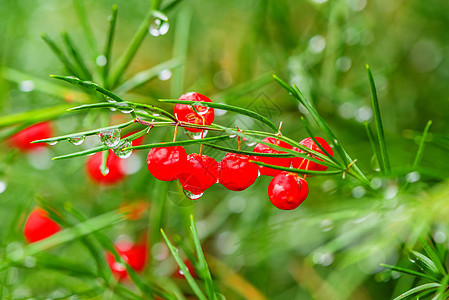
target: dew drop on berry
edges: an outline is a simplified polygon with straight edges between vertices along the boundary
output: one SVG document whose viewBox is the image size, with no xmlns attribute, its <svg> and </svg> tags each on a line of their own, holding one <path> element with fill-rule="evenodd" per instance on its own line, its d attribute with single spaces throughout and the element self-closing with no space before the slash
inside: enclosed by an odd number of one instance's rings
<svg viewBox="0 0 449 300">
<path fill-rule="evenodd" d="M 70 137 L 68 140 L 71 144 L 76 145 L 81 145 L 84 141 L 86 137 L 84 136 L 73 136 L 75 137 Z"/>
<path fill-rule="evenodd" d="M 200 198 L 204 193 L 196 194 L 193 193 L 187 190 L 184 190 L 184 193 L 186 197 L 192 200 L 196 200 Z"/>
<path fill-rule="evenodd" d="M 47 144 L 52 146 L 57 144 L 59 142 L 57 141 L 50 141 L 45 143 L 47 143 Z"/>
<path fill-rule="evenodd" d="M 124 140 L 124 142 L 118 147 L 113 150 L 116 155 L 120 158 L 124 159 L 130 157 L 132 153 L 132 149 L 130 149 L 124 150 L 124 148 L 132 147 L 132 142 L 128 141 L 129 140 Z"/>
<path fill-rule="evenodd" d="M 187 130 L 185 130 L 186 135 L 190 138 L 196 140 L 198 140 L 206 137 L 208 132 L 209 131 L 205 130 L 202 132 L 191 132 Z"/>
<path fill-rule="evenodd" d="M 123 113 L 128 114 L 134 111 L 134 109 L 128 104 L 123 102 L 119 102 L 115 104 L 117 105 L 115 106 L 119 107 L 119 110 Z"/>
<path fill-rule="evenodd" d="M 110 130 L 106 130 L 99 133 L 98 135 L 102 144 L 110 148 L 114 147 L 118 145 L 120 141 L 120 130 L 118 129 L 112 129 Z"/>
<path fill-rule="evenodd" d="M 150 23 L 149 29 L 149 33 L 153 36 L 155 36 L 155 37 L 164 35 L 168 32 L 169 28 L 169 24 L 168 21 L 165 21 L 158 17 L 154 16 L 153 16 Z"/>
</svg>

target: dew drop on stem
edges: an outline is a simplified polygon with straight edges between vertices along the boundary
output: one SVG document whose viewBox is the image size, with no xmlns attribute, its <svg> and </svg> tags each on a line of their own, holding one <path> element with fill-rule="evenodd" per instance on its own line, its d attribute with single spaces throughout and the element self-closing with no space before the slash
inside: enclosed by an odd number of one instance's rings
<svg viewBox="0 0 449 300">
<path fill-rule="evenodd" d="M 168 32 L 169 28 L 169 24 L 168 21 L 165 21 L 158 17 L 154 16 L 153 16 L 150 23 L 149 29 L 149 33 L 153 36 L 155 36 L 155 37 L 164 35 Z"/>
<path fill-rule="evenodd" d="M 57 144 L 59 142 L 57 141 L 50 141 L 48 142 L 47 143 L 47 144 L 52 146 Z"/>
<path fill-rule="evenodd" d="M 71 144 L 76 145 L 80 145 L 84 142 L 86 137 L 84 136 L 76 136 L 74 137 L 70 137 L 68 140 Z"/>
<path fill-rule="evenodd" d="M 187 130 L 185 130 L 186 135 L 190 138 L 194 140 L 198 140 L 206 137 L 208 132 L 207 130 L 204 130 L 204 132 L 191 132 Z"/>
<path fill-rule="evenodd" d="M 205 193 L 195 194 L 187 190 L 183 190 L 186 197 L 192 200 L 196 200 L 200 198 Z"/>
<path fill-rule="evenodd" d="M 116 155 L 120 158 L 124 159 L 130 157 L 132 153 L 132 149 L 124 150 L 124 148 L 132 147 L 132 143 L 130 141 L 126 140 L 125 140 L 120 144 L 121 145 L 113 150 Z"/>
<path fill-rule="evenodd" d="M 116 106 L 119 107 L 121 112 L 127 114 L 128 114 L 134 111 L 134 108 L 133 108 L 126 103 L 122 102 L 118 102 L 117 101 Z"/>
<path fill-rule="evenodd" d="M 118 145 L 120 141 L 120 130 L 118 129 L 112 129 L 110 130 L 106 130 L 99 133 L 98 135 L 102 144 L 110 148 L 112 148 Z"/>
</svg>

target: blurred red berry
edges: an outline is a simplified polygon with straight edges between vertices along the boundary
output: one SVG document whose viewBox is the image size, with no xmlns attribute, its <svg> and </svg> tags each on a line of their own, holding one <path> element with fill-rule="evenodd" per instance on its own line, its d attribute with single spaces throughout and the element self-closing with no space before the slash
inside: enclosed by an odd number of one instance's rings
<svg viewBox="0 0 449 300">
<path fill-rule="evenodd" d="M 213 122 L 214 118 L 214 109 L 203 106 L 194 105 L 194 106 L 198 113 L 193 109 L 191 105 L 176 104 L 174 108 L 174 112 L 175 116 L 179 121 L 184 122 L 201 125 L 209 125 Z M 191 92 L 182 95 L 179 100 L 191 101 L 212 102 L 209 98 L 199 93 Z M 189 128 L 184 128 L 191 132 L 201 132 L 203 129 Z"/>
<path fill-rule="evenodd" d="M 201 194 L 207 189 L 218 181 L 218 163 L 212 158 L 208 156 L 194 153 L 187 156 L 187 163 L 184 172 L 179 174 L 178 177 L 179 180 L 184 189 L 196 195 Z"/>
<path fill-rule="evenodd" d="M 268 187 L 268 194 L 269 198 L 273 205 L 280 209 L 285 210 L 291 210 L 296 208 L 307 198 L 308 194 L 308 187 L 307 183 L 304 178 L 301 177 L 294 173 L 282 172 L 274 177 L 271 181 Z"/>
<path fill-rule="evenodd" d="M 61 229 L 59 225 L 54 221 L 48 217 L 48 213 L 41 208 L 35 208 L 31 213 L 28 218 L 25 224 L 24 229 L 24 235 L 27 241 L 30 243 L 36 242 L 44 239 L 60 231 Z"/>
<path fill-rule="evenodd" d="M 192 277 L 195 278 L 197 277 L 196 274 L 193 264 L 187 259 L 184 259 L 183 261 L 187 267 Z M 185 279 L 184 273 L 180 270 L 179 265 L 176 270 L 172 275 L 172 277 L 181 279 Z"/>
<path fill-rule="evenodd" d="M 131 268 L 140 273 L 144 268 L 146 264 L 148 251 L 147 249 L 146 242 L 143 242 L 138 244 L 134 244 L 128 241 L 119 241 L 115 246 L 116 250 L 125 262 L 129 264 Z M 116 261 L 112 253 L 108 252 L 106 254 L 106 260 L 112 272 L 117 279 L 120 280 L 126 279 L 128 275 L 124 265 Z"/>
<path fill-rule="evenodd" d="M 31 142 L 37 140 L 50 138 L 53 134 L 53 130 L 50 122 L 42 122 L 29 127 L 10 137 L 8 141 L 11 146 L 15 147 L 24 152 L 35 150 L 43 147 L 48 145 L 45 143 L 36 143 L 32 144 Z"/>
<path fill-rule="evenodd" d="M 291 159 L 293 168 L 302 169 L 304 170 L 325 171 L 328 167 L 309 160 L 304 158 L 296 157 Z M 313 139 L 309 137 L 302 140 L 300 144 L 308 148 L 318 152 L 324 155 L 327 155 L 320 148 L 313 140 Z M 315 137 L 316 141 L 333 157 L 333 152 L 330 146 L 323 138 L 319 137 Z M 301 153 L 307 153 L 295 147 L 293 149 Z M 312 157 L 317 158 L 313 154 Z"/>
<path fill-rule="evenodd" d="M 250 158 L 248 156 L 231 153 L 227 153 L 225 157 L 220 161 L 219 166 L 219 182 L 225 187 L 230 190 L 236 191 L 240 191 L 244 190 L 250 186 L 254 183 L 258 176 L 258 172 L 259 168 L 256 164 L 249 162 Z"/>
<path fill-rule="evenodd" d="M 183 172 L 185 167 L 187 163 L 187 156 L 186 152 L 184 148 L 180 146 L 175 146 L 173 147 L 166 147 L 152 148 L 149 153 L 147 157 L 147 167 L 150 172 L 156 179 L 164 181 L 171 181 L 177 179 L 178 175 Z"/>
<path fill-rule="evenodd" d="M 291 158 L 262 157 L 254 156 L 254 160 L 268 164 L 285 167 L 290 167 Z M 252 152 L 259 153 L 268 153 L 272 154 L 287 153 L 285 152 L 273 149 L 266 145 L 260 143 L 255 146 Z M 266 137 L 262 141 L 287 149 L 292 149 L 292 146 L 282 141 L 276 139 L 272 137 Z M 265 167 L 259 167 L 261 176 L 262 175 L 275 176 L 283 171 Z"/>
<path fill-rule="evenodd" d="M 117 183 L 124 179 L 125 175 L 122 164 L 122 160 L 114 154 L 112 150 L 109 149 L 109 154 L 106 165 L 107 169 L 107 174 L 103 175 L 101 171 L 102 157 L 102 152 L 95 153 L 95 154 L 89 157 L 86 166 L 86 171 L 90 179 L 96 183 L 104 185 L 109 185 Z"/>
</svg>

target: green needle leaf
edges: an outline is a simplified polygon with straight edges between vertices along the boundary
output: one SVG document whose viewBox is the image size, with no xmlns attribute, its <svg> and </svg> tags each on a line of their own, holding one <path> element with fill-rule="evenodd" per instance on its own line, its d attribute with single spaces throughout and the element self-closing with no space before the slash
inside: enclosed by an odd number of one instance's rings
<svg viewBox="0 0 449 300">
<path fill-rule="evenodd" d="M 440 287 L 442 285 L 438 283 L 426 283 L 428 284 L 424 284 L 411 289 L 397 297 L 392 300 L 401 300 L 406 298 L 412 295 L 425 290 L 436 289 Z"/>
<path fill-rule="evenodd" d="M 338 170 L 340 171 L 319 171 L 305 170 L 292 168 L 279 166 L 275 165 L 272 165 L 261 162 L 249 160 L 251 162 L 261 166 L 289 172 L 293 173 L 309 175 L 317 176 L 321 176 L 332 175 L 340 174 L 344 171 Z"/>
<path fill-rule="evenodd" d="M 105 48 L 104 50 L 105 64 L 103 68 L 103 82 L 106 86 L 107 82 L 107 77 L 109 73 L 110 62 L 111 56 L 112 48 L 115 32 L 117 17 L 118 7 L 115 3 L 112 7 L 112 13 L 109 20 L 109 28 L 107 36 Z"/>
<path fill-rule="evenodd" d="M 203 106 L 220 109 L 233 112 L 250 117 L 259 121 L 263 123 L 268 126 L 276 132 L 277 128 L 270 120 L 263 116 L 259 114 L 249 110 L 242 108 L 230 105 L 218 103 L 205 102 L 201 101 L 187 101 L 183 100 L 165 99 L 160 99 L 159 101 L 166 103 L 193 105 L 199 106 Z"/>
<path fill-rule="evenodd" d="M 160 230 L 162 235 L 168 246 L 172 254 L 180 269 L 183 273 L 188 283 L 197 297 L 201 300 L 205 300 L 207 299 L 199 287 L 190 273 L 187 266 L 185 264 L 180 256 L 176 247 L 174 247 L 166 235 L 163 229 L 161 228 Z"/>
<path fill-rule="evenodd" d="M 198 259 L 200 265 L 204 275 L 205 275 L 206 291 L 207 291 L 208 299 L 216 299 L 216 294 L 215 289 L 210 272 L 208 265 L 203 252 L 202 249 L 194 219 L 193 215 L 190 215 L 190 228 L 193 238 Z"/>
<path fill-rule="evenodd" d="M 42 34 L 42 38 L 47 44 L 59 59 L 63 64 L 69 73 L 75 75 L 75 76 L 79 76 L 82 74 L 79 74 L 77 70 L 72 64 L 66 56 L 59 47 L 55 44 L 53 40 L 49 38 L 46 34 Z"/>
<path fill-rule="evenodd" d="M 389 174 L 391 170 L 385 141 L 385 137 L 383 125 L 382 121 L 377 93 L 373 76 L 369 66 L 366 64 L 366 68 L 370 85 L 372 102 L 374 114 L 375 122 L 376 122 L 378 138 L 380 149 L 381 160 L 382 162 L 381 166 L 383 166 L 382 170 L 384 174 Z"/>
<path fill-rule="evenodd" d="M 218 141 L 228 139 L 230 138 L 226 135 L 223 136 L 211 137 L 195 140 L 189 140 L 173 142 L 159 143 L 142 145 L 125 148 L 123 149 L 126 150 L 132 149 L 135 150 L 150 149 L 154 148 L 163 147 L 182 146 L 198 144 L 203 144 L 207 142 L 214 141 Z"/>
<path fill-rule="evenodd" d="M 58 160 L 72 158 L 76 157 L 85 156 L 92 154 L 94 154 L 98 152 L 108 150 L 109 148 L 105 146 L 101 146 L 93 148 L 90 149 L 77 152 L 65 155 L 54 157 L 53 156 L 52 160 Z"/>
<path fill-rule="evenodd" d="M 79 74 L 82 75 L 81 77 L 87 80 L 92 80 L 92 76 L 83 59 L 76 48 L 72 40 L 68 34 L 68 33 L 64 32 L 63 31 L 62 36 L 67 48 L 76 64 L 78 69 L 79 69 Z"/>
</svg>

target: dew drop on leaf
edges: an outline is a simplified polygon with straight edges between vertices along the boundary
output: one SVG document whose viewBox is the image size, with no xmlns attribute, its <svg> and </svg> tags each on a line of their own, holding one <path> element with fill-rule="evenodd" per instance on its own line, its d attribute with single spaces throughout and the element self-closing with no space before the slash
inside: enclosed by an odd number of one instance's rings
<svg viewBox="0 0 449 300">
<path fill-rule="evenodd" d="M 120 158 L 124 159 L 130 157 L 132 153 L 132 149 L 124 150 L 124 148 L 132 147 L 132 143 L 130 141 L 126 140 L 124 140 L 122 144 L 118 147 L 113 150 L 116 155 Z"/>
<path fill-rule="evenodd" d="M 149 32 L 152 36 L 156 36 L 155 37 L 164 35 L 168 32 L 169 28 L 169 23 L 166 21 L 165 21 L 158 17 L 154 16 L 153 15 L 149 28 Z"/>
<path fill-rule="evenodd" d="M 50 141 L 48 142 L 47 143 L 47 144 L 52 146 L 57 144 L 59 142 L 57 141 Z"/>
<path fill-rule="evenodd" d="M 118 129 L 112 129 L 110 130 L 106 130 L 99 133 L 98 135 L 102 144 L 110 148 L 112 148 L 118 145 L 120 141 L 120 130 Z"/>
<path fill-rule="evenodd" d="M 120 108 L 118 109 L 123 113 L 127 114 L 133 112 L 134 110 L 133 108 L 126 103 L 122 102 L 118 102 L 117 104 L 116 102 L 116 106 Z"/>
<path fill-rule="evenodd" d="M 74 145 L 81 145 L 84 141 L 86 137 L 84 136 L 75 136 L 68 139 L 68 141 Z"/>
<path fill-rule="evenodd" d="M 193 193 L 187 190 L 184 190 L 184 193 L 186 197 L 192 200 L 196 200 L 200 198 L 204 193 L 196 194 Z"/>
</svg>

